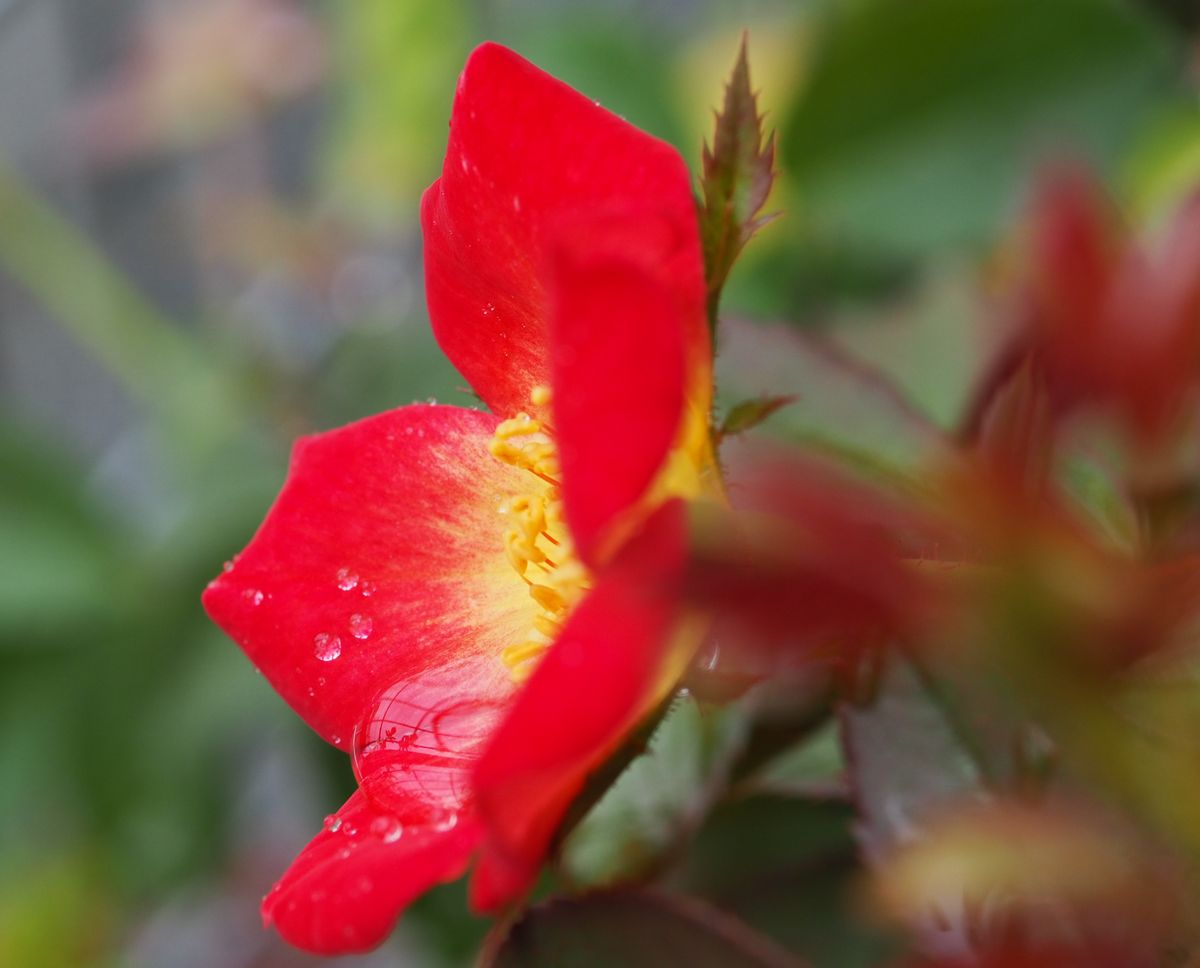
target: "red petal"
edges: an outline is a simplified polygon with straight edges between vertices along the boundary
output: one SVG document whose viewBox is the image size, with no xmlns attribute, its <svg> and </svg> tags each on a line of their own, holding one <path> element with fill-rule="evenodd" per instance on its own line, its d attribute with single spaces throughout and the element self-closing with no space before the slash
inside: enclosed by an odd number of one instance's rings
<svg viewBox="0 0 1200 968">
<path fill-rule="evenodd" d="M 692 389 L 694 414 L 706 430 L 710 392 L 709 353 L 698 252 L 694 235 L 681 233 L 678 224 L 655 214 L 598 219 L 560 249 L 555 262 L 552 324 L 554 415 L 568 524 L 582 558 L 593 563 L 611 546 L 611 527 L 648 489 L 677 436 L 685 411 L 685 395 Z"/>
<path fill-rule="evenodd" d="M 469 899 L 470 907 L 476 911 L 498 911 L 510 903 L 523 897 L 533 885 L 540 869 L 540 856 L 536 861 L 518 862 L 484 845 L 476 860 L 471 878 Z"/>
<path fill-rule="evenodd" d="M 595 588 L 572 613 L 563 632 L 532 675 L 477 766 L 474 777 L 475 795 L 493 847 L 516 870 L 538 863 L 564 813 L 588 777 L 618 747 L 624 737 L 672 689 L 700 637 L 675 635 L 678 611 L 666 583 L 681 570 L 685 529 L 682 502 L 672 502 L 657 513 Z M 476 887 L 477 900 L 490 893 Z"/>
<path fill-rule="evenodd" d="M 393 815 L 374 806 L 362 791 L 357 791 L 301 853 L 262 903 L 263 924 L 274 925 L 288 943 L 315 953 L 329 955 L 369 950 L 385 939 L 404 907 L 432 886 L 461 876 L 480 839 L 480 827 L 472 815 L 452 826 L 406 827 Z"/>
<path fill-rule="evenodd" d="M 498 463 L 486 450 L 497 420 L 490 415 L 457 408 L 413 405 L 298 442 L 283 491 L 244 554 L 208 587 L 203 600 L 210 615 L 245 651 L 285 699 L 323 738 L 348 751 L 356 724 L 372 713 L 380 696 L 419 679 L 421 688 L 404 693 L 407 704 L 432 708 L 447 697 L 480 703 L 477 715 L 487 716 L 514 691 L 510 672 L 499 659 L 502 649 L 526 636 L 537 608 L 505 558 L 499 507 L 512 495 L 529 491 L 529 475 Z"/>
<path fill-rule="evenodd" d="M 692 242 L 695 272 L 681 284 L 695 286 L 700 278 L 698 233 L 689 173 L 678 153 L 669 145 L 645 134 L 508 50 L 490 43 L 474 51 L 460 79 L 452 114 L 450 136 L 442 176 L 426 193 L 422 201 L 427 299 L 434 331 L 444 351 L 493 412 L 507 416 L 530 408 L 529 393 L 534 386 L 551 383 L 547 347 L 547 256 L 560 230 L 608 211 L 656 210 Z"/>
</svg>

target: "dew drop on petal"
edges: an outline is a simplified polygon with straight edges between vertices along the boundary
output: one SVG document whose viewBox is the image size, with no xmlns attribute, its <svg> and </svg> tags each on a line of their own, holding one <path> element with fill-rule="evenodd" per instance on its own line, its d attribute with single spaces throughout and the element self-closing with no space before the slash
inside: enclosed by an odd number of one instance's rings
<svg viewBox="0 0 1200 968">
<path fill-rule="evenodd" d="M 464 155 L 460 160 L 461 168 L 464 173 L 469 170 L 469 163 L 466 157 Z"/>
<path fill-rule="evenodd" d="M 381 815 L 373 819 L 370 825 L 370 833 L 386 843 L 393 843 L 399 840 L 403 833 L 403 827 L 399 820 L 394 817 L 386 815 Z"/>
<path fill-rule="evenodd" d="M 324 829 L 332 833 L 339 831 L 342 825 L 342 820 L 335 815 L 331 814 L 325 817 L 323 823 Z"/>
<path fill-rule="evenodd" d="M 261 590 L 253 589 L 246 589 L 243 593 L 243 598 L 254 606 L 260 606 L 264 600 L 265 596 Z"/>
<path fill-rule="evenodd" d="M 346 821 L 341 825 L 342 832 L 348 837 L 352 838 L 356 836 L 358 832 L 358 828 L 353 823 Z"/>
<path fill-rule="evenodd" d="M 323 632 L 317 634 L 314 638 L 314 654 L 317 659 L 324 662 L 329 662 L 335 660 L 342 654 L 342 643 L 338 636 Z"/>
<path fill-rule="evenodd" d="M 457 812 L 451 811 L 447 811 L 435 817 L 432 824 L 434 830 L 438 832 L 446 832 L 453 829 L 457 826 L 459 818 Z"/>
<path fill-rule="evenodd" d="M 512 204 L 514 211 L 518 213 L 521 211 L 521 202 L 519 196 L 514 195 L 512 199 Z"/>
<path fill-rule="evenodd" d="M 373 620 L 368 616 L 359 613 L 355 613 L 350 616 L 349 624 L 351 633 L 356 639 L 365 640 L 370 636 L 373 630 Z"/>
<path fill-rule="evenodd" d="M 347 568 L 341 568 L 337 573 L 337 584 L 338 588 L 344 591 L 349 591 L 354 589 L 359 583 L 359 576 Z"/>
<path fill-rule="evenodd" d="M 360 585 L 360 592 L 363 597 L 370 597 L 376 591 L 376 585 L 372 582 L 363 580 Z"/>
</svg>

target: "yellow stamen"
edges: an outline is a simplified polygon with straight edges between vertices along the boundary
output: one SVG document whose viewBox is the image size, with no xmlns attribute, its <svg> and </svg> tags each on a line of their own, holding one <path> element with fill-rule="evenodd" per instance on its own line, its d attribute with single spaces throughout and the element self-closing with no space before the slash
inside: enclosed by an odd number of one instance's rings
<svg viewBox="0 0 1200 968">
<path fill-rule="evenodd" d="M 590 575 L 576 557 L 565 521 L 560 490 L 556 478 L 560 470 L 553 433 L 547 423 L 524 412 L 499 423 L 488 450 L 500 462 L 532 474 L 529 491 L 512 496 L 501 508 L 509 523 L 502 536 L 506 557 L 538 606 L 528 637 L 503 649 L 500 656 L 515 681 L 524 680 L 541 656 L 561 632 L 563 621 L 589 588 Z M 538 386 L 530 393 L 531 404 L 543 408 L 552 397 L 548 387 Z M 537 567 L 536 582 L 529 574 L 530 565 Z M 553 559 L 546 553 L 553 547 Z"/>
</svg>

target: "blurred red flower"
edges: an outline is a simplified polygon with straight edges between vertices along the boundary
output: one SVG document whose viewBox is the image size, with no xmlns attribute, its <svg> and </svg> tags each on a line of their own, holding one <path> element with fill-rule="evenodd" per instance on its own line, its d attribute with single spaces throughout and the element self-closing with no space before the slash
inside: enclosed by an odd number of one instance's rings
<svg viewBox="0 0 1200 968">
<path fill-rule="evenodd" d="M 1045 367 L 1048 384 L 1060 407 L 1087 404 L 1106 406 L 1140 437 L 1152 438 L 1169 428 L 1196 387 L 1200 351 L 1200 196 L 1179 208 L 1158 250 L 1148 249 L 1119 229 L 1099 186 L 1085 170 L 1066 167 L 1045 178 L 1033 212 L 1032 266 L 1026 295 L 1031 345 Z"/>
<path fill-rule="evenodd" d="M 443 174 L 422 199 L 427 295 L 435 336 L 491 413 L 430 404 L 405 407 L 299 442 L 282 492 L 250 545 L 205 592 L 204 606 L 299 714 L 325 739 L 352 755 L 359 789 L 325 825 L 263 902 L 263 914 L 291 943 L 323 954 L 365 949 L 383 940 L 403 907 L 431 885 L 458 877 L 476 856 L 471 902 L 480 909 L 498 908 L 526 891 L 564 813 L 590 773 L 673 687 L 700 638 L 646 570 L 669 575 L 682 570 L 685 531 L 680 500 L 719 488 L 708 428 L 711 364 L 701 251 L 689 174 L 679 154 L 499 46 L 485 44 L 471 55 L 457 89 Z"/>
</svg>

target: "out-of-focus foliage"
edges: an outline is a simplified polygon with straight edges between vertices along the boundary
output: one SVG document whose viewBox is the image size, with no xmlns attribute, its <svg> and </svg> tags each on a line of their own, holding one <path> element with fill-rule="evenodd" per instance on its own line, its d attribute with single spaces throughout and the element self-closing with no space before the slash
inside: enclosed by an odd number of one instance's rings
<svg viewBox="0 0 1200 968">
<path fill-rule="evenodd" d="M 33 89 L 8 92 L 20 115 L 46 118 L 42 153 L 6 159 L 0 169 L 0 278 L 4 419 L 0 434 L 0 965 L 305 965 L 256 927 L 256 900 L 353 781 L 201 615 L 198 591 L 252 532 L 280 482 L 294 437 L 429 395 L 458 400 L 462 382 L 438 356 L 423 317 L 415 205 L 438 172 L 455 76 L 473 43 L 495 38 L 682 150 L 695 170 L 742 28 L 748 26 L 751 70 L 779 139 L 782 174 L 766 208 L 785 212 L 749 246 L 725 289 L 718 369 L 721 405 L 795 394 L 758 429 L 819 451 L 909 494 L 916 470 L 942 454 L 992 354 L 1010 335 L 993 300 L 1012 281 L 1021 210 L 1039 163 L 1064 153 L 1085 159 L 1112 182 L 1131 217 L 1155 224 L 1200 178 L 1200 124 L 1187 5 L 1110 0 L 976 0 L 570 4 L 539 0 L 467 2 L 220 3 L 183 0 L 146 22 L 141 5 L 87 0 L 114 13 L 85 86 L 47 110 Z M 780 946 L 820 964 L 871 965 L 901 949 L 898 932 L 939 930 L 920 899 L 941 892 L 944 857 L 968 857 L 970 874 L 994 861 L 978 843 L 1014 830 L 1033 853 L 1053 844 L 1069 860 L 1122 827 L 1068 803 L 1046 824 L 1006 808 L 928 820 L 930 846 L 900 859 L 877 888 L 889 925 L 865 915 L 862 869 L 834 733 L 798 721 L 770 733 L 750 702 L 715 713 L 702 697 L 681 703 L 632 768 L 568 840 L 561 879 L 595 884 L 650 872 L 735 914 Z M 1144 805 L 1158 834 L 1198 844 L 1197 803 L 1174 803 L 1176 770 L 1189 770 L 1195 742 L 1146 757 L 1145 737 L 1164 729 L 1195 736 L 1194 678 L 1147 669 L 1134 686 L 1067 688 L 1033 660 L 1055 640 L 1029 587 L 996 590 L 1027 624 L 963 629 L 981 662 L 1003 659 L 1023 707 L 1050 719 L 1089 777 Z M 986 800 L 987 780 L 962 738 L 976 731 L 965 709 L 899 694 L 891 678 L 844 721 L 864 779 L 892 741 L 961 765 L 962 785 Z M 387 949 L 356 964 L 467 964 L 487 925 L 467 915 L 461 884 L 423 898 Z M 1135 517 L 1102 454 L 1110 442 L 1083 441 L 1067 471 L 1075 494 L 1109 537 L 1127 534 Z M 885 807 L 864 830 L 869 852 L 902 848 L 930 791 L 881 787 L 871 795 Z M 529 945 L 591 916 L 587 903 L 534 913 L 523 935 Z M 0 24 L 0 43 L 26 44 L 31 5 L 14 4 Z M 666 911 L 685 945 L 698 940 L 695 911 Z M 1128 884 L 1099 872 L 1092 887 L 1124 905 Z M 270 31 L 282 25 L 305 40 L 303 65 Z M 1000 653 L 998 629 L 1027 635 L 1030 652 Z M 1118 710 L 1071 732 L 1098 694 Z M 1146 883 L 1171 886 L 1155 855 Z M 160 299 L 179 275 L 187 297 Z M 249 21 L 262 42 L 239 42 Z M 139 230 L 133 214 L 162 214 Z"/>
</svg>

